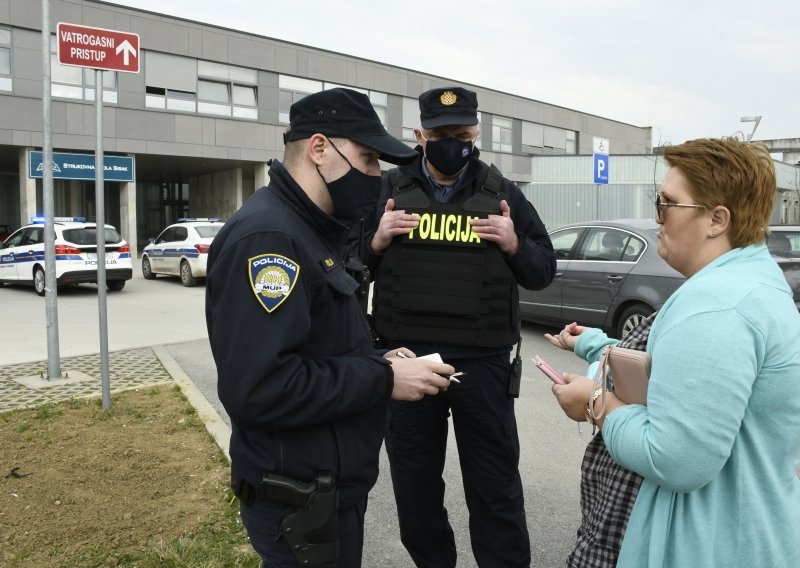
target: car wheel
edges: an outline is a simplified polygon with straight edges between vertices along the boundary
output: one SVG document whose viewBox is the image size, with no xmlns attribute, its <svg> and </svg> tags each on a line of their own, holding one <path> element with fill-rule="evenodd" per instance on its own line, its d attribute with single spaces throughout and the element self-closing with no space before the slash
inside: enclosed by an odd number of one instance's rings
<svg viewBox="0 0 800 568">
<path fill-rule="evenodd" d="M 197 283 L 197 279 L 192 275 L 191 268 L 188 262 L 182 260 L 180 267 L 180 276 L 182 284 L 187 287 L 194 287 Z"/>
<path fill-rule="evenodd" d="M 146 255 L 142 260 L 142 265 L 141 265 L 143 277 L 148 280 L 152 280 L 156 278 L 156 274 L 152 270 L 149 259 Z"/>
<path fill-rule="evenodd" d="M 36 266 L 33 271 L 33 278 L 34 288 L 38 296 L 45 296 L 45 272 L 40 266 Z"/>
<path fill-rule="evenodd" d="M 616 338 L 621 339 L 640 324 L 645 319 L 655 311 L 648 306 L 643 304 L 634 304 L 624 310 L 618 320 L 616 331 Z"/>
<path fill-rule="evenodd" d="M 107 281 L 106 285 L 109 291 L 120 291 L 124 288 L 125 284 L 125 280 L 116 280 L 112 281 Z"/>
</svg>

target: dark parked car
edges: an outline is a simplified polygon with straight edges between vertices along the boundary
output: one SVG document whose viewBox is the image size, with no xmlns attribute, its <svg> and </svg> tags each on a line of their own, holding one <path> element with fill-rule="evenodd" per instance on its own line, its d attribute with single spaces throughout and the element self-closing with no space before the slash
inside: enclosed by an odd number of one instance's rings
<svg viewBox="0 0 800 568">
<path fill-rule="evenodd" d="M 792 289 L 796 306 L 800 309 L 800 225 L 774 225 L 770 227 L 771 233 L 767 241 L 768 248 L 773 257 L 784 272 L 787 281 Z"/>
<path fill-rule="evenodd" d="M 542 291 L 531 291 L 520 288 L 520 307 L 523 320 L 556 326 L 575 321 L 583 325 L 601 327 L 615 337 L 621 338 L 644 318 L 656 311 L 686 279 L 671 267 L 657 254 L 659 224 L 649 219 L 575 223 L 550 232 L 557 259 L 557 272 L 553 283 Z"/>
</svg>

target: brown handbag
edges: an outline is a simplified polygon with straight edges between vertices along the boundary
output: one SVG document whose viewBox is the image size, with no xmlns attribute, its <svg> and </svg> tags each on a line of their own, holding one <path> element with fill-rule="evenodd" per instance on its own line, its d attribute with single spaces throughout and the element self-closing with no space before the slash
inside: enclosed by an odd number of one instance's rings
<svg viewBox="0 0 800 568">
<path fill-rule="evenodd" d="M 647 405 L 647 392 L 651 363 L 651 356 L 644 351 L 608 346 L 603 352 L 595 378 L 595 386 L 592 397 L 588 404 L 588 409 L 594 421 L 602 418 L 605 412 L 606 394 L 609 374 L 613 383 L 614 393 L 623 403 Z M 597 397 L 602 399 L 601 409 L 595 413 L 593 402 Z M 594 395 L 599 389 L 601 392 L 599 397 Z"/>
</svg>

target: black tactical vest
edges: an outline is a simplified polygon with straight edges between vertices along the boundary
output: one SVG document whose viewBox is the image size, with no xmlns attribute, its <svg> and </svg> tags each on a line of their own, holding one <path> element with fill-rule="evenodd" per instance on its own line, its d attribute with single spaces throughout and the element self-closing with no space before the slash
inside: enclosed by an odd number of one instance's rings
<svg viewBox="0 0 800 568">
<path fill-rule="evenodd" d="M 484 165 L 474 183 L 472 195 L 461 203 L 438 203 L 417 186 L 412 178 L 395 169 L 389 173 L 395 208 L 421 215 L 420 225 L 408 235 L 395 238 L 384 254 L 377 272 L 373 298 L 373 313 L 376 330 L 380 338 L 394 341 L 427 342 L 461 346 L 506 347 L 515 344 L 519 337 L 518 293 L 516 280 L 496 244 L 480 240 L 471 230 L 468 219 L 501 213 L 499 193 L 502 176 L 497 168 Z"/>
</svg>

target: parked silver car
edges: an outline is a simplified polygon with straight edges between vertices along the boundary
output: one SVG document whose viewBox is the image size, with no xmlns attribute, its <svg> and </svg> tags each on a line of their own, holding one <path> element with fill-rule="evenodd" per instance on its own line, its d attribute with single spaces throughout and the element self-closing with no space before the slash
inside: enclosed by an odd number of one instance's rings
<svg viewBox="0 0 800 568">
<path fill-rule="evenodd" d="M 671 267 L 657 254 L 659 224 L 649 219 L 586 222 L 569 225 L 549 232 L 557 257 L 557 272 L 553 283 L 542 291 L 531 291 L 519 288 L 521 317 L 527 321 L 557 326 L 574 321 L 584 325 L 602 328 L 615 337 L 621 338 L 643 319 L 661 307 L 667 299 L 686 279 Z"/>
</svg>

